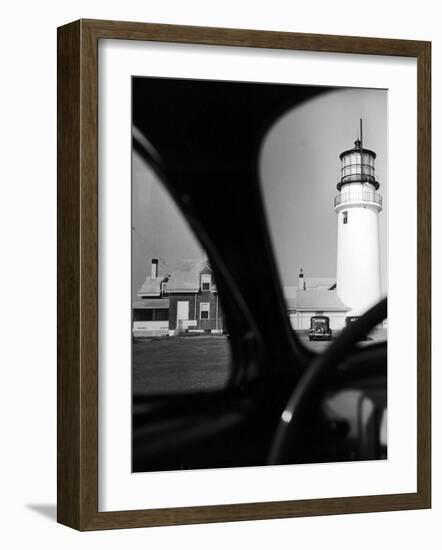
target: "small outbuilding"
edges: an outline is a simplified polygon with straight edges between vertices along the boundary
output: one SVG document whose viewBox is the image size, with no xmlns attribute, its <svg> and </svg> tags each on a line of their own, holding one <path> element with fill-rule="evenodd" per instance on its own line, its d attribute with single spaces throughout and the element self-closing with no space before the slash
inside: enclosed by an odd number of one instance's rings
<svg viewBox="0 0 442 550">
<path fill-rule="evenodd" d="M 142 336 L 160 336 L 169 334 L 169 300 L 166 298 L 149 298 L 138 300 L 133 303 L 133 335 L 137 337 Z"/>
<path fill-rule="evenodd" d="M 306 330 L 310 328 L 310 321 L 312 316 L 323 315 L 329 317 L 330 329 L 342 329 L 345 325 L 345 319 L 350 309 L 339 298 L 335 290 L 319 290 L 313 289 L 311 290 L 297 290 L 295 297 L 285 299 L 286 301 L 291 325 L 294 330 Z"/>
<path fill-rule="evenodd" d="M 336 279 L 327 277 L 306 277 L 301 269 L 299 273 L 297 286 L 286 286 L 284 289 L 285 300 L 292 328 L 295 330 L 306 330 L 310 328 L 311 317 L 324 315 L 329 318 L 329 327 L 334 330 L 344 328 L 345 324 L 345 319 L 351 309 L 342 302 L 337 293 L 336 286 Z"/>
<path fill-rule="evenodd" d="M 147 336 L 155 336 L 168 335 L 169 331 L 169 301 L 164 295 L 165 284 L 167 283 L 169 276 L 158 276 L 158 259 L 153 259 L 151 263 L 151 271 L 141 286 L 137 293 L 137 300 L 132 303 L 133 335 L 138 337 Z"/>
</svg>

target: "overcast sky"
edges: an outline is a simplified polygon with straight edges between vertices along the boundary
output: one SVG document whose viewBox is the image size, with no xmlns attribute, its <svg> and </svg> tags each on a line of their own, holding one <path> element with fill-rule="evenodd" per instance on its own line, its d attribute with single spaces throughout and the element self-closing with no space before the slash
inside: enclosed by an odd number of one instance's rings
<svg viewBox="0 0 442 550">
<path fill-rule="evenodd" d="M 262 186 L 272 236 L 283 286 L 296 285 L 299 268 L 303 268 L 306 276 L 323 277 L 336 277 L 336 254 L 337 216 L 333 209 L 333 199 L 337 193 L 336 184 L 340 175 L 339 153 L 354 146 L 361 116 L 364 124 L 364 146 L 377 152 L 376 174 L 385 207 L 380 215 L 381 267 L 382 289 L 386 293 L 387 275 L 387 93 L 383 90 L 338 89 L 308 101 L 283 115 L 271 129 L 264 140 L 259 161 Z M 159 258 L 159 274 L 169 273 L 176 262 L 183 258 L 201 258 L 202 251 L 174 203 L 156 177 L 135 152 L 133 162 L 133 298 L 145 278 L 152 258 Z"/>
</svg>

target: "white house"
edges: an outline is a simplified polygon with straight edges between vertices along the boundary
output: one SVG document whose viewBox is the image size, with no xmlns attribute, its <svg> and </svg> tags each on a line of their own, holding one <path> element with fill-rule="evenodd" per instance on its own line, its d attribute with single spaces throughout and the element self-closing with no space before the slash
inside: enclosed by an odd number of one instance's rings
<svg viewBox="0 0 442 550">
<path fill-rule="evenodd" d="M 284 288 L 284 293 L 288 312 L 292 328 L 296 330 L 304 330 L 310 328 L 310 320 L 312 316 L 324 314 L 330 318 L 330 328 L 335 329 L 342 329 L 345 325 L 345 319 L 351 309 L 342 302 L 337 294 L 335 280 L 331 278 L 308 277 L 304 277 L 301 269 L 300 278 L 300 282 L 297 287 L 289 286 Z"/>
</svg>

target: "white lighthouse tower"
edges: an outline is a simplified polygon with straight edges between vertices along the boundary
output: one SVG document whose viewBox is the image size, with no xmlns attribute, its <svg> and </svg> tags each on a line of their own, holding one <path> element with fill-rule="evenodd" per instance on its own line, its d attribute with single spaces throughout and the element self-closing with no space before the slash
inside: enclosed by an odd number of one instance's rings
<svg viewBox="0 0 442 550">
<path fill-rule="evenodd" d="M 342 302 L 350 308 L 349 316 L 359 316 L 381 299 L 379 235 L 379 223 L 378 216 L 382 208 L 382 197 L 376 192 L 380 186 L 375 177 L 375 152 L 363 148 L 362 131 L 362 118 L 360 124 L 360 139 L 356 140 L 354 148 L 341 153 L 341 178 L 337 186 L 339 192 L 334 201 L 334 208 L 338 216 L 337 257 L 337 280 L 336 287 L 337 293 Z"/>
</svg>

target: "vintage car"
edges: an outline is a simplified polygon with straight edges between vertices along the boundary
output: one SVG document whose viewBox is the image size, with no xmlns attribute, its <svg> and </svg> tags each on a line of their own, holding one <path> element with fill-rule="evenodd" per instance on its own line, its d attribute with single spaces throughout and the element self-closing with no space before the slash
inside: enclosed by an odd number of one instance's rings
<svg viewBox="0 0 442 550">
<path fill-rule="evenodd" d="M 160 178 L 207 253 L 214 275 L 226 320 L 231 357 L 231 369 L 227 383 L 222 388 L 152 396 L 139 391 L 133 394 L 133 472 L 172 470 L 379 459 L 386 456 L 385 440 L 381 436 L 381 422 L 386 410 L 387 342 L 374 342 L 364 346 L 357 345 L 361 338 L 387 316 L 386 298 L 351 324 L 321 354 L 305 346 L 291 327 L 286 308 L 260 184 L 258 165 L 261 145 L 270 128 L 280 116 L 327 89 L 276 85 L 200 81 L 198 90 L 188 80 L 157 78 L 140 78 L 133 89 L 134 149 Z"/>
<path fill-rule="evenodd" d="M 315 340 L 321 340 L 328 341 L 332 339 L 332 331 L 329 326 L 329 317 L 321 315 L 311 317 L 310 326 L 309 330 L 308 335 L 310 341 Z"/>
</svg>

